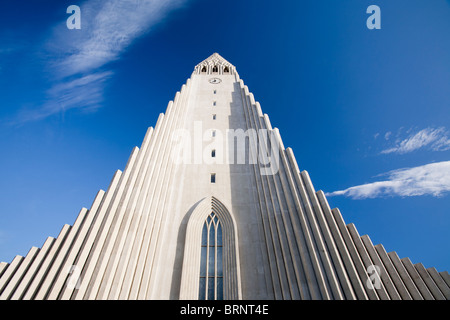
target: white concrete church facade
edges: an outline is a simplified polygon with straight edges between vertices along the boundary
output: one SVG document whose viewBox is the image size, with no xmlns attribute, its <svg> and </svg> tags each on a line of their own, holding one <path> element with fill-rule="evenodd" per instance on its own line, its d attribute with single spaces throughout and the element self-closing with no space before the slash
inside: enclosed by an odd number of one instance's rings
<svg viewBox="0 0 450 320">
<path fill-rule="evenodd" d="M 450 299 L 450 278 L 448 273 L 414 264 L 407 258 L 400 259 L 395 252 L 386 253 L 382 245 L 373 245 L 368 236 L 360 236 L 353 224 L 346 225 L 338 209 L 331 210 L 322 191 L 315 191 L 307 172 L 299 170 L 292 149 L 284 147 L 278 130 L 272 127 L 268 118 L 240 78 L 234 66 L 216 53 L 196 66 L 194 72 L 169 104 L 165 113 L 160 115 L 154 128 L 149 128 L 140 147 L 133 150 L 124 170 L 116 172 L 106 192 L 100 189 L 90 209 L 82 208 L 73 225 L 64 225 L 57 238 L 49 237 L 40 248 L 33 247 L 25 257 L 16 256 L 11 263 L 0 263 L 0 299 L 220 299 L 297 299 L 302 300 L 355 299 Z"/>
</svg>

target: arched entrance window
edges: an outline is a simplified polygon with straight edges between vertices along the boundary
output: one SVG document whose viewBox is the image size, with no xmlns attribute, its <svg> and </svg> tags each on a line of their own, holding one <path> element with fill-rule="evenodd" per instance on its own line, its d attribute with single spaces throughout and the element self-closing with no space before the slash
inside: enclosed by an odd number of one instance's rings
<svg viewBox="0 0 450 320">
<path fill-rule="evenodd" d="M 200 269 L 199 290 L 199 300 L 223 300 L 223 270 L 222 241 L 222 227 L 220 221 L 213 211 L 207 218 L 203 226 L 202 232 L 201 255 Z"/>
<path fill-rule="evenodd" d="M 241 299 L 241 284 L 240 277 L 238 243 L 236 225 L 233 217 L 225 206 L 214 196 L 205 198 L 196 204 L 189 216 L 186 228 L 185 243 L 180 288 L 180 300 L 187 300 L 201 299 L 209 300 L 234 300 Z"/>
</svg>

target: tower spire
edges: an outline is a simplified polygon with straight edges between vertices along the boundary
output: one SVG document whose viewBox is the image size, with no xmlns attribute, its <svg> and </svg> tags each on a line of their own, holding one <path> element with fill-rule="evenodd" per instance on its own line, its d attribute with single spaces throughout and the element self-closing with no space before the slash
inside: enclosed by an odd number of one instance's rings
<svg viewBox="0 0 450 320">
<path fill-rule="evenodd" d="M 222 74 L 226 75 L 227 74 L 234 74 L 236 71 L 235 66 L 233 65 L 216 52 L 215 52 L 196 66 L 194 72 L 196 74 Z"/>
</svg>

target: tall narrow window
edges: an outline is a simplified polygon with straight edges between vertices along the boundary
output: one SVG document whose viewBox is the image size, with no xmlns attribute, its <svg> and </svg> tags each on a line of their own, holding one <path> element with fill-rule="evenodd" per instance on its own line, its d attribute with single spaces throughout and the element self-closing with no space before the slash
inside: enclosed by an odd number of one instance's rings
<svg viewBox="0 0 450 320">
<path fill-rule="evenodd" d="M 213 196 L 208 196 L 199 201 L 194 200 L 195 206 L 187 222 L 183 261 L 181 275 L 180 292 L 179 296 L 180 300 L 217 299 L 238 300 L 242 299 L 242 284 L 240 274 L 238 235 L 235 221 L 233 216 L 220 200 Z M 215 189 L 216 185 L 210 185 L 211 189 Z"/>
<path fill-rule="evenodd" d="M 212 117 L 213 120 L 216 120 L 216 114 L 213 114 Z"/>
<path fill-rule="evenodd" d="M 218 71 L 218 67 L 216 66 L 214 66 L 212 70 L 213 73 L 217 73 Z"/>
<path fill-rule="evenodd" d="M 217 174 L 213 173 L 211 175 L 211 183 L 215 183 L 216 181 L 216 175 Z"/>
<path fill-rule="evenodd" d="M 213 101 L 213 106 L 216 106 L 216 101 Z"/>
<path fill-rule="evenodd" d="M 203 66 L 202 70 L 201 68 L 201 73 L 206 73 L 207 71 L 206 66 Z"/>
<path fill-rule="evenodd" d="M 217 90 L 214 90 L 213 93 L 216 94 L 217 92 Z"/>
<path fill-rule="evenodd" d="M 199 300 L 223 300 L 223 274 L 222 241 L 222 225 L 213 211 L 207 218 L 203 226 L 202 232 L 201 255 L 199 289 Z"/>
<path fill-rule="evenodd" d="M 211 157 L 216 157 L 216 151 L 214 148 L 211 152 Z"/>
<path fill-rule="evenodd" d="M 212 137 L 215 137 L 216 135 L 216 130 L 212 130 Z"/>
<path fill-rule="evenodd" d="M 229 72 L 229 68 L 227 67 L 224 68 L 224 73 L 228 74 Z"/>
</svg>

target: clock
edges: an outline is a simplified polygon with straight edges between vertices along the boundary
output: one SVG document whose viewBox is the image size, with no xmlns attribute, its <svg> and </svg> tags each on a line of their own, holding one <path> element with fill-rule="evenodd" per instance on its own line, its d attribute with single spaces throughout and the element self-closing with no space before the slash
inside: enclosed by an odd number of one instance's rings
<svg viewBox="0 0 450 320">
<path fill-rule="evenodd" d="M 209 82 L 212 84 L 217 84 L 221 82 L 221 79 L 217 78 L 213 78 L 209 79 Z"/>
</svg>

